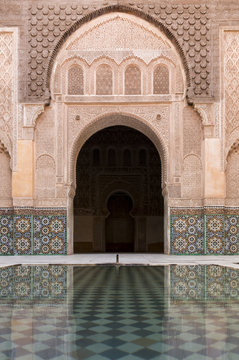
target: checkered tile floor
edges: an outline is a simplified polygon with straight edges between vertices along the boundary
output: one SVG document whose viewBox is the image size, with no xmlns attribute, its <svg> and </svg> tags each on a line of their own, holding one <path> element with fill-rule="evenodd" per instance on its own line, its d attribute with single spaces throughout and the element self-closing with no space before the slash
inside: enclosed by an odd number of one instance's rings
<svg viewBox="0 0 239 360">
<path fill-rule="evenodd" d="M 50 295 L 44 299 L 34 298 L 34 296 L 14 299 L 0 298 L 0 360 L 7 360 L 13 359 L 20 360 L 86 360 L 146 360 L 150 359 L 169 360 L 239 360 L 239 299 L 235 298 L 230 301 L 220 301 L 201 299 L 194 300 L 190 299 L 178 300 L 171 296 L 169 267 L 115 267 L 111 266 L 85 267 L 64 267 L 68 281 L 67 290 L 62 292 L 62 296 L 52 299 Z M 42 275 L 47 276 L 46 270 Z"/>
</svg>

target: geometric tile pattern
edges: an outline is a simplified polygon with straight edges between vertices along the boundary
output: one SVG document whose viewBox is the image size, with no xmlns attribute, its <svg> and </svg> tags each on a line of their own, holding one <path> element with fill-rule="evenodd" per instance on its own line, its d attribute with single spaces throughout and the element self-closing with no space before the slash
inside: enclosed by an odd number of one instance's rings
<svg viewBox="0 0 239 360">
<path fill-rule="evenodd" d="M 225 218 L 224 222 L 225 232 L 225 249 L 224 253 L 227 254 L 234 254 L 239 253 L 239 216 L 234 215 L 232 216 L 226 215 Z"/>
<path fill-rule="evenodd" d="M 170 285 L 171 299 L 179 301 L 180 300 L 184 301 L 189 300 L 207 300 L 226 301 L 239 299 L 239 270 L 235 269 L 227 268 L 221 266 L 215 265 L 199 266 L 201 265 L 172 265 L 170 268 Z"/>
<path fill-rule="evenodd" d="M 13 219 L 14 223 L 14 254 L 19 255 L 28 255 L 32 253 L 31 243 L 32 233 L 32 216 L 30 215 L 15 215 Z"/>
<path fill-rule="evenodd" d="M 13 220 L 11 215 L 3 215 L 1 216 L 0 217 L 0 254 L 5 255 L 13 255 Z"/>
<path fill-rule="evenodd" d="M 179 216 L 173 215 L 171 217 L 171 254 L 204 254 L 204 236 L 203 215 L 183 215 Z"/>
<path fill-rule="evenodd" d="M 67 254 L 66 225 L 66 215 L 31 215 L 33 214 L 25 215 L 0 215 L 0 255 L 18 255 L 63 254 Z"/>
<path fill-rule="evenodd" d="M 171 270 L 170 282 L 171 284 L 171 299 L 184 300 L 189 300 L 191 299 L 196 300 L 200 300 L 204 299 L 205 293 L 204 294 L 205 288 L 205 270 L 203 266 L 197 265 L 189 265 L 185 266 L 177 265 L 170 266 Z"/>
<path fill-rule="evenodd" d="M 58 360 L 66 359 L 73 360 L 176 360 L 205 360 L 238 359 L 239 349 L 239 329 L 238 325 L 239 313 L 239 302 L 238 293 L 233 295 L 233 300 L 227 299 L 226 276 L 233 280 L 238 279 L 238 270 L 234 270 L 230 276 L 227 272 L 231 269 L 219 270 L 215 268 L 207 269 L 207 266 L 137 267 L 117 267 L 111 266 L 79 267 L 65 266 L 68 282 L 64 282 L 65 291 L 55 301 L 51 301 L 52 293 L 41 296 L 36 290 L 27 301 L 24 293 L 18 296 L 18 300 L 6 303 L 0 295 L 0 349 L 1 359 L 26 360 L 30 359 L 43 360 L 49 359 Z M 223 273 L 222 292 L 217 292 L 215 297 L 206 298 L 208 291 L 204 289 L 208 282 L 208 276 L 215 280 L 221 278 Z M 52 274 L 50 269 L 45 266 L 30 271 L 36 284 L 47 279 L 50 287 Z M 184 294 L 181 290 L 177 282 L 184 282 L 189 288 Z M 20 282 L 29 276 L 23 274 L 29 269 L 19 269 Z M 54 270 L 53 274 L 59 274 L 58 280 L 63 277 L 60 268 Z M 201 286 L 192 283 L 193 280 L 199 282 Z M 39 290 L 44 284 L 35 287 Z M 61 296 L 62 302 L 58 302 Z M 235 283 L 230 290 L 234 289 Z"/>
<path fill-rule="evenodd" d="M 188 254 L 197 255 L 201 254 L 205 255 L 218 254 L 228 255 L 239 254 L 239 209 L 236 209 L 237 214 L 230 214 L 217 213 L 198 215 L 193 214 L 187 215 L 187 210 L 185 210 L 183 214 L 180 209 L 176 215 L 175 207 L 173 213 L 170 217 L 170 254 Z"/>
<path fill-rule="evenodd" d="M 36 300 L 45 299 L 49 300 L 64 299 L 66 292 L 67 270 L 67 266 L 49 265 L 36 266 L 24 265 L 19 265 L 10 267 L 0 268 L 0 300 L 11 300 L 15 299 L 22 300 Z"/>
<path fill-rule="evenodd" d="M 66 216 L 34 216 L 34 254 L 66 254 Z"/>
<path fill-rule="evenodd" d="M 224 254 L 224 245 L 225 241 L 224 240 L 224 215 L 207 215 L 206 218 L 206 249 L 205 249 L 207 254 Z"/>
<path fill-rule="evenodd" d="M 39 266 L 34 266 L 33 271 L 33 299 L 64 299 L 66 292 L 67 270 L 67 266 L 57 265 L 44 265 Z"/>
</svg>

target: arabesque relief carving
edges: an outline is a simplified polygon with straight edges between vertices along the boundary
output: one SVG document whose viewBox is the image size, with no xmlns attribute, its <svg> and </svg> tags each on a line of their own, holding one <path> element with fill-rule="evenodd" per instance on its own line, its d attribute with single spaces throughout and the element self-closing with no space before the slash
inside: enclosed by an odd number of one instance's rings
<svg viewBox="0 0 239 360">
<path fill-rule="evenodd" d="M 95 17 L 113 10 L 118 11 L 123 11 L 151 19 L 167 34 L 169 39 L 173 41 L 181 54 L 188 77 L 189 95 L 198 96 L 210 96 L 210 15 L 209 6 L 205 4 L 183 5 L 158 4 L 154 3 L 146 5 L 142 4 L 140 10 L 135 3 L 122 4 L 122 6 L 109 7 L 106 5 L 48 4 L 40 3 L 29 6 L 29 60 L 28 91 L 27 95 L 29 99 L 35 99 L 40 101 L 40 99 L 49 98 L 49 79 L 55 55 L 65 39 L 83 23 L 87 20 L 87 16 Z M 186 62 L 190 63 L 190 71 Z"/>
</svg>

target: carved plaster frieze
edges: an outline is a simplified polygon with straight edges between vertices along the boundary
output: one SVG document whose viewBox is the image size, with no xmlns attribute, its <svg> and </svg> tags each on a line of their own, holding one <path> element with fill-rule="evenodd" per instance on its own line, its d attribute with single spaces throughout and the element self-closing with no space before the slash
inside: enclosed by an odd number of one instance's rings
<svg viewBox="0 0 239 360">
<path fill-rule="evenodd" d="M 28 76 L 28 84 L 27 97 L 41 101 L 41 99 L 49 98 L 49 88 L 51 73 L 58 51 L 69 36 L 83 24 L 100 15 L 112 13 L 116 11 L 127 13 L 142 18 L 148 17 L 149 21 L 154 22 L 159 29 L 175 46 L 182 59 L 187 75 L 188 87 L 191 87 L 193 97 L 210 96 L 211 65 L 210 60 L 210 41 L 211 37 L 210 16 L 210 9 L 208 4 L 169 4 L 156 2 L 139 4 L 135 2 L 119 0 L 116 5 L 111 6 L 107 3 L 77 4 L 73 3 L 59 4 L 34 3 L 29 6 L 28 35 L 28 61 L 29 65 Z"/>
<path fill-rule="evenodd" d="M 17 52 L 18 32 L 17 28 L 11 27 L 4 27 L 0 29 L 0 90 L 0 140 L 3 144 L 10 156 L 12 157 L 12 144 L 15 140 L 14 137 L 15 131 L 14 124 L 16 123 L 17 115 L 16 111 L 17 97 L 17 78 L 18 74 L 17 67 Z"/>
<path fill-rule="evenodd" d="M 44 104 L 24 104 L 24 119 L 23 126 L 26 127 L 35 127 L 38 116 L 43 112 L 44 112 Z"/>
<path fill-rule="evenodd" d="M 150 112 L 148 106 L 121 106 L 117 105 L 113 106 L 79 106 L 75 106 L 68 106 L 68 121 L 69 125 L 68 134 L 68 138 L 70 142 L 76 137 L 82 127 L 83 128 L 93 120 L 108 116 L 111 114 L 117 115 L 115 114 L 130 116 L 142 119 L 153 126 L 156 132 L 160 133 L 160 137 L 163 137 L 164 143 L 168 145 L 169 138 L 168 134 L 169 130 L 169 123 L 170 105 L 164 105 L 150 106 Z"/>
<path fill-rule="evenodd" d="M 58 59 L 59 64 L 63 64 L 68 61 L 74 61 L 74 63 L 77 63 L 77 60 L 83 60 L 90 66 L 95 61 L 104 58 L 108 58 L 114 61 L 117 65 L 121 65 L 122 62 L 128 59 L 135 58 L 142 60 L 147 66 L 151 61 L 161 58 L 168 60 L 175 64 L 178 60 L 175 54 L 170 48 L 166 50 L 158 50 L 152 51 L 146 50 L 148 51 L 142 50 L 124 50 L 104 51 L 100 50 L 78 51 L 67 51 L 62 54 Z"/>
</svg>

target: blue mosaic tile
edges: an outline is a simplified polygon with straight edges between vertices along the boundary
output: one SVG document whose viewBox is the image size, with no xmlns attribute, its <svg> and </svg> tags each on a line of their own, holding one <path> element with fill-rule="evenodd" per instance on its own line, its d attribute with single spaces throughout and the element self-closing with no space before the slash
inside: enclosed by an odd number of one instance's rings
<svg viewBox="0 0 239 360">
<path fill-rule="evenodd" d="M 32 299 L 37 300 L 46 299 L 50 300 L 59 299 L 61 300 L 65 298 L 67 283 L 67 266 L 51 265 L 36 266 L 22 265 L 4 268 L 0 268 L 0 299 L 16 300 L 17 299 Z"/>
<path fill-rule="evenodd" d="M 66 224 L 67 222 L 65 215 L 18 215 L 12 214 L 14 215 L 0 215 L 0 255 L 13 255 L 54 254 L 67 254 Z"/>
<path fill-rule="evenodd" d="M 192 300 L 203 300 L 205 299 L 219 301 L 238 299 L 239 293 L 239 274 L 237 269 L 226 268 L 221 266 L 215 265 L 202 266 L 198 265 L 171 265 L 170 270 L 170 296 L 171 300 L 179 301 Z"/>
<path fill-rule="evenodd" d="M 39 299 L 43 299 L 47 298 L 54 299 L 62 298 L 62 296 L 66 294 L 67 270 L 67 266 L 57 265 L 45 265 L 43 266 L 38 266 L 34 267 L 34 282 L 33 297 Z"/>
<path fill-rule="evenodd" d="M 5 268 L 0 268 L 0 298 L 6 298 L 11 299 L 14 291 L 14 284 L 11 280 L 13 279 L 13 275 L 14 267 L 3 267 Z"/>
<path fill-rule="evenodd" d="M 205 271 L 203 266 L 195 265 L 189 265 L 185 266 L 179 265 L 171 265 L 170 269 L 171 271 L 171 285 L 170 289 L 171 295 L 171 299 L 176 300 L 200 300 L 204 298 L 205 294 Z"/>
<path fill-rule="evenodd" d="M 1 215 L 0 218 L 0 255 L 13 255 L 13 220 L 11 215 Z"/>
<path fill-rule="evenodd" d="M 20 266 L 15 266 L 7 268 L 0 268 L 0 297 L 10 299 L 22 299 L 31 297 L 31 266 L 23 265 L 24 266 L 18 265 Z"/>
<path fill-rule="evenodd" d="M 225 297 L 231 299 L 238 299 L 239 295 L 239 277 L 238 270 L 230 268 L 226 268 L 225 271 L 225 281 L 224 285 L 225 289 Z"/>
<path fill-rule="evenodd" d="M 12 295 L 14 299 L 28 299 L 32 297 L 32 267 L 28 265 L 20 265 L 15 267 L 14 268 L 14 272 L 12 282 L 13 280 L 14 285 L 14 289 Z"/>
<path fill-rule="evenodd" d="M 67 250 L 66 249 L 66 216 L 62 215 L 61 216 L 34 216 L 34 255 L 43 254 L 66 254 Z"/>
<path fill-rule="evenodd" d="M 223 299 L 225 298 L 224 287 L 225 274 L 224 272 L 225 268 L 215 265 L 210 265 L 206 268 L 207 288 L 207 298 L 216 300 L 217 299 Z"/>
<path fill-rule="evenodd" d="M 203 215 L 171 215 L 171 254 L 204 254 L 204 240 L 203 233 L 204 235 Z"/>
<path fill-rule="evenodd" d="M 239 252 L 239 216 L 234 215 L 230 216 L 231 215 L 226 215 L 225 218 L 224 226 L 225 230 L 225 249 L 224 254 L 238 254 Z"/>
<path fill-rule="evenodd" d="M 32 254 L 32 240 L 31 242 L 32 236 L 32 216 L 30 215 L 14 215 L 14 254 L 17 255 L 28 255 Z"/>
<path fill-rule="evenodd" d="M 225 237 L 224 228 L 224 215 L 207 215 L 206 218 L 206 253 L 209 254 L 224 254 L 225 250 L 225 245 L 224 247 L 225 242 L 224 237 Z"/>
<path fill-rule="evenodd" d="M 170 218 L 171 223 L 170 226 L 170 250 L 171 254 L 196 254 L 213 254 L 218 255 L 229 254 L 227 255 L 239 254 L 239 215 L 231 214 L 223 214 L 224 210 L 220 208 L 215 210 L 222 212 L 217 214 L 193 215 L 187 215 L 187 209 L 185 209 L 185 214 L 182 213 L 182 209 L 179 209 L 179 214 L 175 213 L 175 208 L 174 213 Z"/>
</svg>

